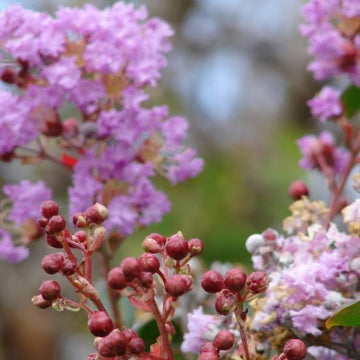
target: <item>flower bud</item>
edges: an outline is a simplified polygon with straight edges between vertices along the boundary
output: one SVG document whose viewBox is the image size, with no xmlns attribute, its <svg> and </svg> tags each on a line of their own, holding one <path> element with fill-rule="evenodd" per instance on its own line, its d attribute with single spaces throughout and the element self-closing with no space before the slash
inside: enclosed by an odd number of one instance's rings
<svg viewBox="0 0 360 360">
<path fill-rule="evenodd" d="M 212 352 L 210 353 L 218 354 L 218 349 L 212 344 L 214 343 L 209 342 L 205 342 L 201 347 L 200 349 L 200 353 L 207 352 Z"/>
<path fill-rule="evenodd" d="M 159 270 L 160 266 L 160 262 L 158 258 L 155 255 L 147 253 L 145 253 L 140 256 L 140 261 L 142 270 L 148 272 L 155 273 Z"/>
<path fill-rule="evenodd" d="M 60 286 L 57 281 L 49 280 L 45 280 L 47 281 L 43 281 L 39 289 L 39 292 L 42 297 L 46 300 L 51 301 L 56 300 L 60 295 Z"/>
<path fill-rule="evenodd" d="M 285 345 L 283 351 L 284 354 L 288 360 L 300 360 L 305 359 L 307 353 L 307 349 L 306 346 L 303 341 L 302 341 L 298 339 L 290 339 Z"/>
<path fill-rule="evenodd" d="M 96 224 L 100 224 L 105 221 L 108 217 L 109 213 L 107 208 L 103 205 L 98 203 L 95 203 L 95 204 L 88 208 L 85 213 L 88 220 Z"/>
<path fill-rule="evenodd" d="M 98 250 L 102 245 L 103 241 L 104 242 L 106 234 L 106 230 L 105 227 L 101 226 L 99 227 L 98 227 L 94 230 L 92 242 L 89 250 L 94 251 Z"/>
<path fill-rule="evenodd" d="M 218 354 L 217 354 L 210 352 L 204 352 L 200 353 L 200 354 L 198 358 L 198 360 L 218 360 L 219 358 Z"/>
<path fill-rule="evenodd" d="M 42 217 L 37 220 L 37 224 L 42 228 L 44 229 L 48 223 L 48 219 L 44 217 Z"/>
<path fill-rule="evenodd" d="M 78 135 L 79 133 L 79 128 L 76 119 L 72 118 L 69 118 L 65 120 L 62 125 L 63 129 L 63 133 L 65 137 L 72 138 Z"/>
<path fill-rule="evenodd" d="M 40 295 L 35 295 L 31 300 L 32 303 L 37 307 L 43 309 L 50 307 L 52 304 L 52 302 L 48 300 L 46 300 Z"/>
<path fill-rule="evenodd" d="M 186 275 L 181 275 L 175 274 L 170 277 L 166 280 L 165 289 L 170 295 L 174 297 L 178 297 L 184 294 L 190 290 L 192 286 L 193 283 L 190 277 Z"/>
<path fill-rule="evenodd" d="M 72 219 L 74 226 L 79 227 L 77 228 L 82 228 L 86 226 L 87 225 L 87 221 L 85 213 L 75 213 Z"/>
<path fill-rule="evenodd" d="M 121 290 L 127 287 L 127 280 L 124 274 L 122 269 L 119 267 L 115 267 L 108 273 L 107 280 L 110 287 L 117 290 Z"/>
<path fill-rule="evenodd" d="M 5 83 L 10 84 L 14 84 L 16 81 L 16 77 L 17 77 L 16 73 L 12 68 L 6 67 L 3 71 L 1 75 L 1 80 Z"/>
<path fill-rule="evenodd" d="M 121 356 L 126 353 L 127 341 L 126 337 L 118 329 L 114 329 L 111 333 L 102 339 L 97 345 L 97 349 L 100 355 L 104 357 L 110 357 Z"/>
<path fill-rule="evenodd" d="M 229 292 L 227 292 L 217 297 L 215 304 L 215 308 L 217 312 L 221 315 L 229 315 L 233 310 L 237 303 L 237 298 L 233 293 Z"/>
<path fill-rule="evenodd" d="M 222 290 L 224 286 L 224 280 L 221 274 L 215 271 L 211 270 L 204 273 L 202 277 L 201 284 L 203 288 L 206 292 L 212 293 L 216 293 Z"/>
<path fill-rule="evenodd" d="M 259 272 L 255 272 L 251 273 L 247 279 L 246 286 L 247 288 L 251 293 L 256 294 L 262 293 L 266 291 L 268 287 L 268 279 L 267 275 L 263 272 L 261 271 L 257 271 Z"/>
<path fill-rule="evenodd" d="M 46 235 L 46 239 L 47 243 L 50 247 L 57 248 L 62 248 L 63 246 L 62 244 L 55 236 L 51 235 Z"/>
<path fill-rule="evenodd" d="M 58 215 L 58 210 L 59 212 L 58 206 L 56 202 L 51 200 L 46 200 L 48 201 L 44 201 L 41 206 L 41 212 L 42 216 L 48 219 L 49 219 L 54 216 Z"/>
<path fill-rule="evenodd" d="M 173 259 L 176 260 L 180 260 L 182 259 L 188 254 L 189 250 L 188 244 L 185 240 L 182 234 L 180 232 L 168 238 L 166 245 L 166 251 L 169 256 Z"/>
<path fill-rule="evenodd" d="M 200 239 L 194 238 L 188 241 L 189 252 L 192 257 L 194 256 L 198 256 L 199 255 L 203 252 L 204 246 L 203 242 Z"/>
<path fill-rule="evenodd" d="M 227 330 L 222 330 L 217 333 L 213 342 L 213 343 L 216 348 L 220 350 L 228 350 L 232 348 L 234 344 L 235 340 L 235 336 L 234 335 L 231 331 Z"/>
<path fill-rule="evenodd" d="M 133 257 L 128 257 L 122 260 L 121 267 L 123 272 L 125 276 L 128 280 L 132 280 L 138 276 L 141 270 L 141 264 L 139 260 L 137 258 Z"/>
<path fill-rule="evenodd" d="M 143 242 L 142 247 L 146 252 L 151 253 L 157 253 L 161 251 L 165 245 L 166 239 L 163 235 L 155 233 L 152 233 L 145 238 Z"/>
<path fill-rule="evenodd" d="M 277 239 L 278 235 L 276 231 L 270 228 L 267 228 L 262 234 L 263 237 L 265 241 L 273 242 L 274 241 Z"/>
<path fill-rule="evenodd" d="M 149 272 L 141 272 L 138 277 L 141 284 L 145 289 L 150 289 L 153 283 L 153 274 Z"/>
<path fill-rule="evenodd" d="M 87 237 L 86 232 L 82 230 L 79 231 L 78 231 L 72 236 L 72 240 L 76 242 L 82 243 L 86 243 Z"/>
<path fill-rule="evenodd" d="M 44 257 L 42 261 L 41 265 L 44 271 L 49 274 L 54 274 L 60 271 L 61 268 L 64 262 L 64 257 L 63 253 L 59 252 L 57 253 L 49 254 Z"/>
<path fill-rule="evenodd" d="M 224 283 L 226 287 L 230 290 L 234 292 L 238 292 L 242 290 L 245 286 L 246 282 L 246 276 L 245 272 L 244 272 L 239 269 L 235 269 L 235 268 L 230 270 L 226 273 Z"/>
<path fill-rule="evenodd" d="M 114 328 L 113 324 L 111 319 L 105 311 L 95 311 L 89 316 L 88 325 L 90 332 L 95 336 L 103 337 L 109 334 Z"/>
<path fill-rule="evenodd" d="M 76 264 L 69 260 L 65 260 L 60 270 L 63 275 L 66 276 L 70 276 L 74 274 L 76 269 Z"/>
<path fill-rule="evenodd" d="M 133 329 L 128 328 L 123 328 L 122 330 L 122 334 L 126 337 L 128 344 L 133 338 L 137 338 L 137 334 L 136 333 Z"/>
<path fill-rule="evenodd" d="M 129 352 L 133 354 L 139 354 L 143 352 L 144 352 L 145 346 L 144 340 L 140 338 L 136 337 L 138 338 L 134 338 L 129 342 L 128 347 Z"/>
<path fill-rule="evenodd" d="M 302 196 L 306 196 L 310 193 L 309 192 L 308 188 L 305 182 L 299 180 L 291 183 L 288 190 L 289 196 L 295 200 L 298 200 L 302 198 Z"/>
<path fill-rule="evenodd" d="M 51 217 L 48 224 L 46 228 L 47 233 L 50 234 L 58 233 L 62 231 L 66 228 L 66 223 L 65 219 L 61 216 L 60 215 L 56 215 Z"/>
</svg>

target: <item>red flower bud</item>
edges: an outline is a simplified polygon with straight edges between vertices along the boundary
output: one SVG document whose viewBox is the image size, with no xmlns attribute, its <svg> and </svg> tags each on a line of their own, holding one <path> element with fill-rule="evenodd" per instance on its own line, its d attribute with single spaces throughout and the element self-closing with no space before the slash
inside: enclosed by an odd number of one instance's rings
<svg viewBox="0 0 360 360">
<path fill-rule="evenodd" d="M 153 274 L 150 272 L 141 272 L 138 277 L 140 282 L 143 288 L 150 289 L 153 283 Z"/>
<path fill-rule="evenodd" d="M 110 287 L 117 290 L 121 290 L 127 287 L 127 280 L 124 274 L 122 269 L 119 267 L 115 267 L 108 273 L 107 280 Z"/>
<path fill-rule="evenodd" d="M 244 272 L 239 269 L 235 269 L 235 268 L 230 270 L 226 273 L 224 283 L 227 288 L 232 291 L 237 292 L 241 291 L 245 286 L 246 282 L 246 277 L 247 279 L 245 272 Z"/>
<path fill-rule="evenodd" d="M 210 352 L 204 352 L 200 353 L 200 354 L 198 358 L 198 360 L 218 360 L 219 358 L 218 354 L 217 354 Z"/>
<path fill-rule="evenodd" d="M 63 253 L 60 252 L 47 255 L 43 258 L 41 265 L 44 271 L 49 274 L 54 274 L 60 271 L 61 268 L 64 262 L 64 257 Z"/>
<path fill-rule="evenodd" d="M 308 188 L 305 182 L 299 180 L 291 183 L 288 190 L 289 196 L 295 200 L 298 200 L 302 198 L 302 196 L 306 196 L 310 193 L 309 192 Z"/>
<path fill-rule="evenodd" d="M 203 242 L 199 239 L 195 238 L 194 239 L 190 239 L 188 242 L 189 252 L 191 256 L 195 256 L 199 255 L 203 252 L 204 246 Z"/>
<path fill-rule="evenodd" d="M 216 348 L 220 350 L 228 350 L 232 348 L 234 344 L 235 340 L 235 337 L 233 333 L 228 330 L 222 330 L 217 333 L 213 342 L 213 343 Z"/>
<path fill-rule="evenodd" d="M 274 241 L 276 240 L 278 236 L 275 230 L 268 228 L 262 234 L 263 238 L 267 241 Z"/>
<path fill-rule="evenodd" d="M 47 281 L 43 281 L 39 289 L 39 292 L 42 297 L 46 300 L 51 301 L 56 300 L 60 295 L 60 286 L 57 281 L 49 280 L 45 280 Z"/>
<path fill-rule="evenodd" d="M 305 346 L 304 342 L 298 339 L 290 339 L 285 345 L 283 351 L 284 354 L 288 360 L 300 360 L 305 359 L 307 351 L 306 344 Z"/>
<path fill-rule="evenodd" d="M 69 260 L 65 260 L 65 261 L 62 266 L 60 271 L 61 271 L 62 274 L 66 276 L 70 276 L 74 274 L 76 269 L 76 264 Z"/>
<path fill-rule="evenodd" d="M 230 292 L 227 292 L 221 295 L 216 299 L 215 306 L 216 311 L 221 315 L 229 315 L 233 310 L 237 303 L 237 298 L 234 294 Z"/>
<path fill-rule="evenodd" d="M 100 355 L 104 357 L 112 357 L 124 355 L 126 353 L 127 341 L 126 337 L 118 329 L 114 329 L 111 333 L 102 339 L 98 344 L 97 349 Z"/>
<path fill-rule="evenodd" d="M 129 342 L 128 347 L 129 352 L 133 354 L 139 354 L 143 352 L 144 352 L 145 346 L 144 340 L 140 338 L 136 337 L 138 338 L 134 338 Z"/>
<path fill-rule="evenodd" d="M 203 344 L 200 349 L 200 353 L 206 352 L 210 352 L 216 354 L 218 354 L 218 349 L 212 344 L 214 343 L 208 342 L 207 342 Z"/>
<path fill-rule="evenodd" d="M 185 275 L 181 275 L 175 274 L 170 277 L 166 280 L 165 289 L 170 295 L 174 297 L 178 297 L 184 294 L 190 290 L 191 290 L 193 284 L 192 280 L 189 276 Z"/>
<path fill-rule="evenodd" d="M 161 251 L 165 245 L 166 239 L 163 235 L 155 233 L 153 233 L 149 235 L 144 239 L 142 246 L 144 250 L 145 251 L 149 253 L 157 253 Z"/>
<path fill-rule="evenodd" d="M 247 288 L 251 293 L 256 294 L 262 293 L 266 291 L 268 287 L 268 279 L 267 275 L 263 272 L 261 271 L 257 271 L 259 272 L 255 272 L 251 273 L 247 279 L 246 286 Z"/>
<path fill-rule="evenodd" d="M 42 216 L 48 219 L 49 219 L 53 216 L 59 215 L 58 214 L 58 210 L 59 212 L 58 206 L 56 202 L 51 200 L 46 200 L 48 201 L 44 201 L 41 206 L 41 212 Z"/>
<path fill-rule="evenodd" d="M 46 240 L 48 245 L 54 248 L 62 248 L 63 246 L 62 244 L 55 236 L 51 235 L 46 235 Z"/>
<path fill-rule="evenodd" d="M 8 67 L 4 69 L 1 75 L 1 80 L 4 82 L 8 84 L 13 84 L 16 82 L 16 78 L 17 76 L 15 71 L 11 68 Z"/>
<path fill-rule="evenodd" d="M 204 273 L 202 277 L 201 284 L 203 288 L 206 292 L 212 293 L 216 293 L 222 290 L 224 286 L 224 280 L 221 274 L 215 271 L 211 270 Z"/>
<path fill-rule="evenodd" d="M 66 228 L 66 223 L 65 219 L 61 216 L 60 215 L 56 215 L 51 217 L 48 224 L 46 228 L 47 233 L 50 234 L 58 233 L 62 231 Z"/>
<path fill-rule="evenodd" d="M 31 300 L 32 303 L 37 307 L 43 309 L 50 307 L 52 304 L 52 302 L 48 300 L 46 300 L 40 295 L 35 295 Z"/>
<path fill-rule="evenodd" d="M 75 213 L 72 219 L 74 226 L 79 227 L 77 228 L 82 228 L 86 226 L 87 225 L 87 221 L 85 213 Z"/>
<path fill-rule="evenodd" d="M 88 220 L 96 224 L 100 224 L 105 221 L 108 217 L 109 213 L 107 208 L 103 205 L 98 203 L 95 203 L 95 204 L 88 208 L 85 213 Z"/>
<path fill-rule="evenodd" d="M 48 219 L 44 217 L 40 217 L 42 218 L 39 218 L 37 222 L 38 224 L 41 228 L 45 228 L 48 223 Z"/>
<path fill-rule="evenodd" d="M 103 311 L 95 311 L 89 316 L 88 325 L 90 332 L 95 336 L 103 337 L 109 334 L 114 328 L 111 318 L 107 315 L 107 313 Z"/>
<path fill-rule="evenodd" d="M 147 253 L 145 253 L 140 256 L 140 261 L 142 270 L 148 272 L 155 273 L 159 270 L 160 266 L 160 262 L 158 258 L 155 255 Z"/>
<path fill-rule="evenodd" d="M 138 276 L 141 271 L 141 264 L 139 260 L 137 258 L 133 257 L 128 257 L 122 260 L 121 267 L 125 276 L 128 280 L 132 280 Z"/>
<path fill-rule="evenodd" d="M 76 242 L 82 243 L 86 243 L 87 235 L 86 237 L 86 232 L 82 230 L 79 230 L 81 231 L 77 231 L 72 237 L 72 240 Z"/>
<path fill-rule="evenodd" d="M 177 260 L 181 260 L 182 259 L 188 254 L 189 250 L 188 244 L 185 240 L 181 233 L 179 233 L 174 235 L 169 238 L 166 244 L 166 251 L 169 256 L 173 259 Z"/>
<path fill-rule="evenodd" d="M 126 337 L 128 344 L 133 338 L 137 338 L 137 334 L 136 333 L 133 329 L 125 328 L 122 330 L 122 334 Z"/>
</svg>

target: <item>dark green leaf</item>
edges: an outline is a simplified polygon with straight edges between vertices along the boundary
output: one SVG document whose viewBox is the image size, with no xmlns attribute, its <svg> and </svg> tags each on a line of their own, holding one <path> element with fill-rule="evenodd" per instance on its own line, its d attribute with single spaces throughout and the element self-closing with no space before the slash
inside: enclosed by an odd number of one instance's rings
<svg viewBox="0 0 360 360">
<path fill-rule="evenodd" d="M 341 101 L 343 102 L 345 108 L 345 112 L 348 118 L 350 118 L 354 116 L 360 109 L 360 88 L 357 87 L 353 85 L 347 88 L 343 93 L 341 97 Z"/>
<path fill-rule="evenodd" d="M 335 326 L 354 326 L 352 327 L 360 326 L 360 301 L 355 301 L 338 309 L 338 310 L 333 313 L 331 317 L 327 320 L 326 325 L 328 329 Z"/>
</svg>

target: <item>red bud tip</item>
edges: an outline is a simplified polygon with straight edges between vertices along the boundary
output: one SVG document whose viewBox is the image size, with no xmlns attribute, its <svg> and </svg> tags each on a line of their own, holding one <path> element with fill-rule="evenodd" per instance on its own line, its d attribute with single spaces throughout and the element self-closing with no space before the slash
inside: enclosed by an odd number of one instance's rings
<svg viewBox="0 0 360 360">
<path fill-rule="evenodd" d="M 188 244 L 185 240 L 181 233 L 178 233 L 168 238 L 166 245 L 166 251 L 169 256 L 173 259 L 176 260 L 180 260 L 182 259 L 188 254 L 189 250 Z"/>
<path fill-rule="evenodd" d="M 221 274 L 215 271 L 211 270 L 204 273 L 202 277 L 201 284 L 203 288 L 206 292 L 212 293 L 216 293 L 222 290 L 224 286 L 224 280 Z"/>
<path fill-rule="evenodd" d="M 44 201 L 41 206 L 41 213 L 43 217 L 49 219 L 53 216 L 58 215 L 58 210 L 59 212 L 58 206 L 56 202 L 51 200 L 46 200 L 48 201 Z"/>
<path fill-rule="evenodd" d="M 302 196 L 306 196 L 310 193 L 309 192 L 308 188 L 305 182 L 298 180 L 299 181 L 294 181 L 289 187 L 288 194 L 289 192 L 289 196 L 295 200 L 298 200 L 302 198 Z"/>
<path fill-rule="evenodd" d="M 244 272 L 239 269 L 235 269 L 235 268 L 230 270 L 226 273 L 224 283 L 226 287 L 230 290 L 234 292 L 238 292 L 242 290 L 245 286 L 246 282 L 246 277 L 247 279 L 245 272 Z"/>
</svg>

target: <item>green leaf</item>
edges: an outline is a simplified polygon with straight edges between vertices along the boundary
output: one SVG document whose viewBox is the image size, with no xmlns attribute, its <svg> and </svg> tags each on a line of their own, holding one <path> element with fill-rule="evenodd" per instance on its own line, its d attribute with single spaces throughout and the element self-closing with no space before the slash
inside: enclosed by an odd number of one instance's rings
<svg viewBox="0 0 360 360">
<path fill-rule="evenodd" d="M 360 301 L 356 301 L 351 303 L 340 308 L 332 314 L 332 315 L 326 322 L 326 328 L 330 328 L 336 326 L 354 326 L 352 327 L 360 326 Z"/>
<path fill-rule="evenodd" d="M 360 109 L 360 88 L 357 87 L 353 85 L 347 88 L 343 93 L 341 97 L 341 100 L 344 106 L 347 117 L 350 118 L 354 116 Z"/>
</svg>

